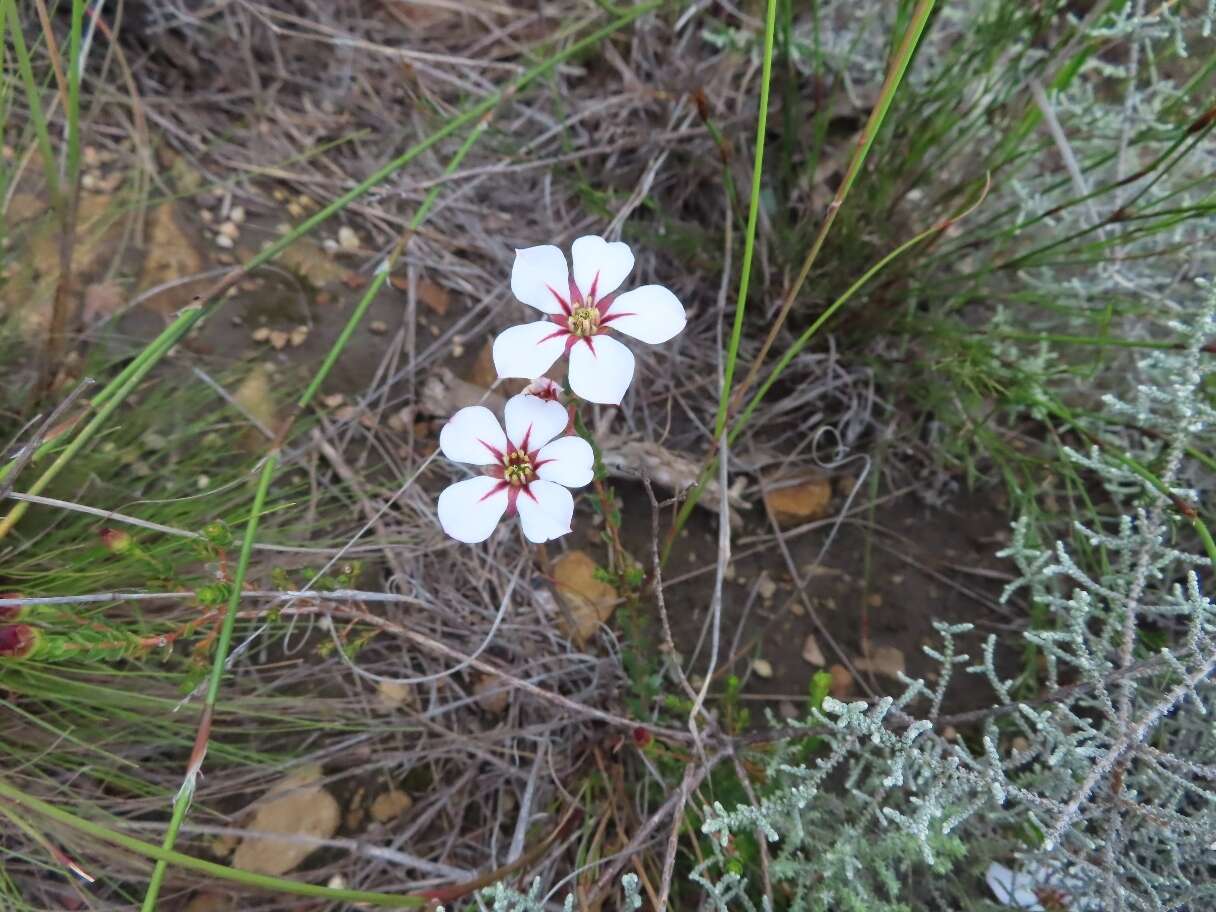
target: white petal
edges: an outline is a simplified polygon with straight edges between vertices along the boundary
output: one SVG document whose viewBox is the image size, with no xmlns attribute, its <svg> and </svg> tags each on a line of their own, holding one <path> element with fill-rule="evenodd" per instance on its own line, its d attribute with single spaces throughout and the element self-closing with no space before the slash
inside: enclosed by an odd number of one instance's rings
<svg viewBox="0 0 1216 912">
<path fill-rule="evenodd" d="M 546 372 L 563 352 L 568 334 L 555 324 L 547 320 L 509 327 L 495 339 L 492 352 L 496 370 L 500 378 L 517 378 L 534 379 Z"/>
<path fill-rule="evenodd" d="M 570 352 L 569 379 L 571 388 L 577 396 L 591 402 L 616 405 L 620 403 L 633 377 L 635 365 L 634 356 L 623 344 L 608 336 L 603 334 L 592 337 L 594 351 L 583 341 L 577 342 Z"/>
<path fill-rule="evenodd" d="M 591 295 L 593 284 L 595 299 L 601 299 L 617 289 L 633 269 L 634 257 L 629 246 L 622 242 L 609 243 L 599 236 L 585 236 L 574 240 L 572 247 L 572 257 L 575 282 L 585 298 Z"/>
<path fill-rule="evenodd" d="M 506 486 L 498 479 L 486 475 L 454 483 L 441 492 L 437 504 L 437 514 L 444 532 L 456 540 L 470 544 L 485 541 L 494 530 L 509 504 Z"/>
<path fill-rule="evenodd" d="M 560 248 L 552 245 L 543 245 L 517 250 L 511 274 L 511 289 L 517 299 L 548 314 L 557 314 L 566 312 L 558 300 L 569 302 L 569 273 L 565 257 Z"/>
<path fill-rule="evenodd" d="M 571 435 L 556 439 L 544 446 L 538 454 L 538 462 L 542 463 L 536 472 L 540 478 L 556 482 L 570 488 L 585 486 L 592 481 L 594 456 L 592 449 L 588 442 L 580 437 Z"/>
<path fill-rule="evenodd" d="M 570 419 L 566 408 L 559 403 L 528 395 L 517 395 L 507 401 L 504 414 L 507 437 L 512 445 L 525 448 L 529 452 L 536 451 L 564 431 Z"/>
<path fill-rule="evenodd" d="M 445 457 L 452 461 L 477 465 L 498 464 L 506 450 L 507 440 L 493 412 L 482 406 L 471 406 L 459 410 L 443 427 L 440 434 L 440 448 Z"/>
<path fill-rule="evenodd" d="M 646 285 L 624 293 L 615 298 L 605 314 L 606 326 L 650 344 L 658 344 L 668 341 L 684 329 L 687 321 L 684 309 L 675 295 L 665 287 L 657 285 Z"/>
<path fill-rule="evenodd" d="M 516 504 L 525 536 L 534 543 L 541 543 L 555 539 L 570 532 L 573 509 L 573 497 L 567 489 L 556 483 L 544 480 L 534 480 L 525 489 L 520 491 Z"/>
</svg>

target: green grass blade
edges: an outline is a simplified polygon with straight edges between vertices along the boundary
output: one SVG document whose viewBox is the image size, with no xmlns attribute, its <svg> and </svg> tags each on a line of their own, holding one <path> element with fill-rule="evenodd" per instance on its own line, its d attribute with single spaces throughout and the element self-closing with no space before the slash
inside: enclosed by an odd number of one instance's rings
<svg viewBox="0 0 1216 912">
<path fill-rule="evenodd" d="M 715 437 L 720 437 L 725 428 L 728 408 L 744 321 L 761 196 L 761 184 L 772 69 L 777 7 L 777 0 L 768 0 L 765 24 L 765 32 L 759 106 L 755 140 L 751 193 L 734 319 L 725 360 L 724 373 L 715 423 Z"/>
</svg>

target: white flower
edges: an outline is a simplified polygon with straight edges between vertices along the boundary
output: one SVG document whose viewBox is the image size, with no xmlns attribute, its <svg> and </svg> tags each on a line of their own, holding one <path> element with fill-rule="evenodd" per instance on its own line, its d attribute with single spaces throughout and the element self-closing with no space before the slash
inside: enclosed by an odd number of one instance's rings
<svg viewBox="0 0 1216 912">
<path fill-rule="evenodd" d="M 448 535 L 467 544 L 486 541 L 504 515 L 518 513 L 525 537 L 538 544 L 570 533 L 574 501 L 568 488 L 582 487 L 592 480 L 593 449 L 579 436 L 560 436 L 570 420 L 566 408 L 557 402 L 528 395 L 512 396 L 505 406 L 505 432 L 492 412 L 481 405 L 460 409 L 441 430 L 440 449 L 449 460 L 484 467 L 485 474 L 450 485 L 439 496 L 437 510 L 441 526 Z"/>
<path fill-rule="evenodd" d="M 575 394 L 586 401 L 619 405 L 632 379 L 636 363 L 630 350 L 604 331 L 609 327 L 648 344 L 666 343 L 686 326 L 684 307 L 670 290 L 658 285 L 647 285 L 619 294 L 615 293 L 633 268 L 634 257 L 627 243 L 609 243 L 594 235 L 576 238 L 572 246 L 573 276 L 569 272 L 564 255 L 557 246 L 547 245 L 517 250 L 510 282 L 516 298 L 546 314 L 548 319 L 509 328 L 496 338 L 493 348 L 494 361 L 499 377 L 535 379 L 541 375 L 564 353 L 569 353 L 569 384 Z"/>
</svg>

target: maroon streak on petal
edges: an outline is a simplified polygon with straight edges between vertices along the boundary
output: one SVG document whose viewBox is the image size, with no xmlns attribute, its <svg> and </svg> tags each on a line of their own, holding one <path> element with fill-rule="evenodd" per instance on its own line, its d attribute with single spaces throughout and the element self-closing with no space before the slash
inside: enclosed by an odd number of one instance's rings
<svg viewBox="0 0 1216 912">
<path fill-rule="evenodd" d="M 543 466 L 555 461 L 554 459 L 539 460 L 532 458 L 531 460 L 532 468 L 534 475 Z"/>
<path fill-rule="evenodd" d="M 488 466 L 485 470 L 486 475 L 493 478 L 499 479 L 500 481 L 505 480 L 505 468 L 502 466 Z"/>
<path fill-rule="evenodd" d="M 504 455 L 501 451 L 478 437 L 478 442 L 485 446 L 490 453 L 498 460 L 502 459 Z"/>
<path fill-rule="evenodd" d="M 588 295 L 590 300 L 595 301 L 598 282 L 601 273 L 597 270 L 592 282 Z"/>
<path fill-rule="evenodd" d="M 559 328 L 548 335 L 537 341 L 536 345 L 538 346 L 552 339 L 561 337 L 571 335 L 567 329 Z"/>
<path fill-rule="evenodd" d="M 546 283 L 546 287 L 557 301 L 565 314 L 568 315 L 572 312 L 571 305 L 555 290 Z"/>
<path fill-rule="evenodd" d="M 631 312 L 623 312 L 600 317 L 600 327 L 604 326 L 622 317 L 631 316 L 635 316 L 638 314 Z"/>
<path fill-rule="evenodd" d="M 582 294 L 575 281 L 573 275 L 570 275 L 568 279 L 571 301 L 572 305 L 581 307 L 583 299 Z"/>
<path fill-rule="evenodd" d="M 617 294 L 613 293 L 606 296 L 601 300 L 596 300 L 596 307 L 600 314 L 601 319 L 607 316 L 607 312 L 614 300 Z"/>
<path fill-rule="evenodd" d="M 503 480 L 496 485 L 488 492 L 479 499 L 479 503 L 484 501 L 506 488 L 510 488 L 509 483 Z"/>
<path fill-rule="evenodd" d="M 583 337 L 582 341 L 584 341 L 594 356 L 596 354 L 593 342 L 593 336 L 586 336 L 588 337 Z"/>
<path fill-rule="evenodd" d="M 530 423 L 521 442 L 516 449 L 527 453 L 529 449 L 528 444 L 533 425 Z"/>
</svg>

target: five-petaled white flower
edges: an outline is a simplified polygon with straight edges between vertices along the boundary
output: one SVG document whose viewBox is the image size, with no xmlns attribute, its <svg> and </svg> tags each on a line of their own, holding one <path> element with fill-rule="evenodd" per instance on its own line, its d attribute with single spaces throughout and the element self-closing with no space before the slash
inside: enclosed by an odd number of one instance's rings
<svg viewBox="0 0 1216 912">
<path fill-rule="evenodd" d="M 619 294 L 614 294 L 634 267 L 634 257 L 627 243 L 609 243 L 596 235 L 576 238 L 572 245 L 573 275 L 568 269 L 564 255 L 557 246 L 546 245 L 517 250 L 511 277 L 512 292 L 519 300 L 545 313 L 548 319 L 509 328 L 496 338 L 492 349 L 498 377 L 535 379 L 543 374 L 564 352 L 569 354 L 569 384 L 573 392 L 585 401 L 619 405 L 632 379 L 636 363 L 629 349 L 604 331 L 609 327 L 649 344 L 662 344 L 678 334 L 687 323 L 684 308 L 670 289 L 657 285 L 647 285 Z"/>
<path fill-rule="evenodd" d="M 485 474 L 450 485 L 438 496 L 437 513 L 446 534 L 465 543 L 480 543 L 489 537 L 504 514 L 518 513 L 525 536 L 534 543 L 543 543 L 570 532 L 574 501 L 568 488 L 582 487 L 592 480 L 593 451 L 588 443 L 578 436 L 560 436 L 570 420 L 566 408 L 558 402 L 522 394 L 509 399 L 505 407 L 505 432 L 492 412 L 481 405 L 459 409 L 440 433 L 440 449 L 449 460 L 484 467 Z"/>
</svg>

